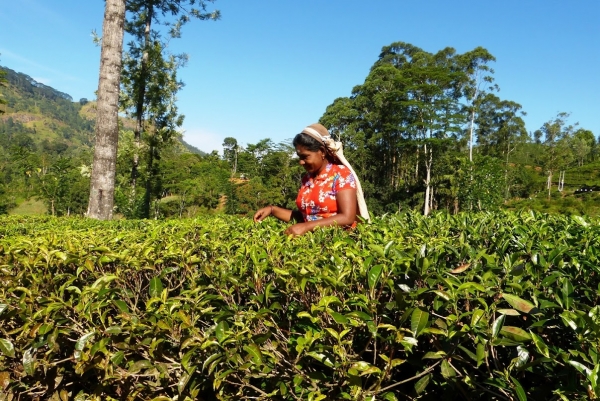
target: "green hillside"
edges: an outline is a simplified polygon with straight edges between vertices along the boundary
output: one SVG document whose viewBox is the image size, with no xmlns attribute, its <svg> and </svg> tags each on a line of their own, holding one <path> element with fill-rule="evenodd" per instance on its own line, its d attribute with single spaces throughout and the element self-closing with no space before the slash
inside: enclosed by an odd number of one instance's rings
<svg viewBox="0 0 600 401">
<path fill-rule="evenodd" d="M 86 99 L 76 102 L 68 95 L 36 81 L 27 75 L 4 67 L 0 67 L 6 73 L 7 85 L 0 88 L 0 92 L 6 104 L 2 106 L 4 112 L 0 117 L 0 145 L 7 149 L 14 145 L 25 146 L 31 149 L 38 149 L 58 154 L 79 152 L 85 149 L 90 149 L 93 142 L 94 123 L 93 116 L 85 111 L 90 107 Z"/>
<path fill-rule="evenodd" d="M 83 173 L 91 164 L 95 131 L 96 103 L 87 99 L 74 100 L 71 96 L 39 82 L 27 75 L 1 66 L 0 75 L 4 76 L 0 89 L 0 213 L 27 214 L 53 213 L 66 214 L 74 213 L 79 214 L 85 209 L 88 176 Z M 128 140 L 135 124 L 131 119 L 120 118 L 123 147 L 131 146 Z M 174 146 L 174 153 L 189 153 L 205 156 L 203 152 L 179 139 Z M 64 211 L 53 210 L 56 199 L 60 198 L 64 204 L 65 197 L 72 198 Z M 67 195 L 73 188 L 77 188 L 77 195 Z M 56 180 L 68 182 L 57 185 Z"/>
<path fill-rule="evenodd" d="M 95 118 L 95 102 L 84 98 L 74 101 L 71 96 L 34 80 L 28 75 L 0 66 L 0 70 L 6 73 L 7 85 L 0 88 L 0 95 L 7 103 L 0 108 L 4 113 L 0 114 L 0 146 L 8 148 L 12 145 L 26 145 L 32 148 L 60 154 L 66 153 L 75 154 L 91 149 L 93 145 Z M 181 140 L 183 146 L 192 153 L 204 154 L 201 151 Z M 125 128 L 133 129 L 133 121 L 123 118 L 121 122 Z"/>
</svg>

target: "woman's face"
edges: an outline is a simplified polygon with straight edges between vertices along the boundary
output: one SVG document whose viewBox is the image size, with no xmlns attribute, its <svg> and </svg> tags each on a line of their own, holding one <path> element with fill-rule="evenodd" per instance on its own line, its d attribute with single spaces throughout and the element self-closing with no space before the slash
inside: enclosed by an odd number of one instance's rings
<svg viewBox="0 0 600 401">
<path fill-rule="evenodd" d="M 310 151 L 303 146 L 299 145 L 296 148 L 296 152 L 299 158 L 299 162 L 305 169 L 308 173 L 315 174 L 319 173 L 327 164 L 324 152 L 320 150 L 316 151 Z"/>
</svg>

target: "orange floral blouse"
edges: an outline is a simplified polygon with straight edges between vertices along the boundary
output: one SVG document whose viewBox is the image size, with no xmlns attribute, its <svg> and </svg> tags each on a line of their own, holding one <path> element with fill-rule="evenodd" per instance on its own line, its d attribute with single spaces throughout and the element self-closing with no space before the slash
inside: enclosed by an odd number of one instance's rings
<svg viewBox="0 0 600 401">
<path fill-rule="evenodd" d="M 354 176 L 346 166 L 329 163 L 325 168 L 324 172 L 314 178 L 308 173 L 303 176 L 300 189 L 296 201 L 297 206 L 305 221 L 311 221 L 336 215 L 338 211 L 336 199 L 337 192 L 346 189 L 356 189 L 356 181 Z"/>
</svg>

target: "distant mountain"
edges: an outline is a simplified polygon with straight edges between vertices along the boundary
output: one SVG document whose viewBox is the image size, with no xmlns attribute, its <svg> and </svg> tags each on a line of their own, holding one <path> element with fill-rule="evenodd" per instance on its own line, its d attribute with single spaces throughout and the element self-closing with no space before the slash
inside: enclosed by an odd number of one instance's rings
<svg viewBox="0 0 600 401">
<path fill-rule="evenodd" d="M 71 96 L 35 80 L 28 75 L 0 66 L 0 70 L 6 71 L 7 86 L 0 86 L 0 96 L 6 101 L 6 105 L 0 105 L 0 146 L 7 147 L 13 144 L 38 149 L 50 149 L 54 151 L 61 149 L 65 152 L 76 153 L 93 148 L 95 119 L 96 118 L 95 103 L 84 98 L 74 102 Z M 182 147 L 188 152 L 205 155 L 206 153 L 181 140 Z M 125 128 L 133 128 L 133 122 L 123 117 L 122 121 Z"/>
</svg>

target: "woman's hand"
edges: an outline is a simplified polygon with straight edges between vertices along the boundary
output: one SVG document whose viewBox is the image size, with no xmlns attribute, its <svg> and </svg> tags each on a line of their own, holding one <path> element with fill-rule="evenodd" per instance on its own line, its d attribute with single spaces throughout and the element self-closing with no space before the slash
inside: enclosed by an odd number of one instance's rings
<svg viewBox="0 0 600 401">
<path fill-rule="evenodd" d="M 309 224 L 305 223 L 297 223 L 287 228 L 283 233 L 287 235 L 298 236 L 302 235 L 311 230 L 311 228 Z"/>
<path fill-rule="evenodd" d="M 253 217 L 254 222 L 260 222 L 265 218 L 272 214 L 273 208 L 272 206 L 267 206 L 260 209 L 255 213 L 254 218 Z"/>
</svg>

